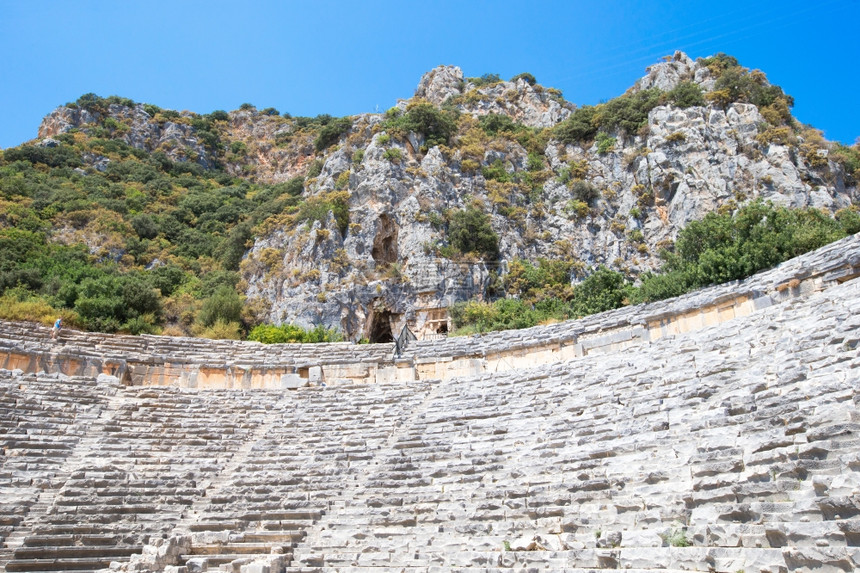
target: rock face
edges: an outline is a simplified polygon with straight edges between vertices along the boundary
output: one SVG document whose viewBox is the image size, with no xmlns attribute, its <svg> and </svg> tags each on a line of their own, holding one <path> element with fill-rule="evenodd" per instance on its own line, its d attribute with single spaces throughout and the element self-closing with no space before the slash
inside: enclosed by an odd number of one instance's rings
<svg viewBox="0 0 860 573">
<path fill-rule="evenodd" d="M 118 104 L 110 104 L 104 115 L 81 108 L 59 107 L 43 119 L 38 131 L 38 138 L 49 138 L 68 131 L 73 128 L 86 129 L 94 126 L 105 117 L 109 117 L 116 121 L 116 126 L 110 136 L 123 141 L 133 147 L 151 152 L 162 151 L 173 161 L 193 161 L 208 169 L 215 168 L 216 160 L 200 141 L 194 128 L 178 119 L 174 121 L 155 121 L 141 104 L 130 106 Z M 187 113 L 179 117 L 187 119 L 191 116 Z"/>
<path fill-rule="evenodd" d="M 351 126 L 332 146 L 320 152 L 315 149 L 314 134 L 295 120 L 243 107 L 216 122 L 219 149 L 206 151 L 188 116 L 157 122 L 140 106 L 111 105 L 108 114 L 123 126 L 113 135 L 138 148 L 163 151 L 175 159 L 192 159 L 208 166 L 217 159 L 230 174 L 273 184 L 314 171 L 304 182 L 303 199 L 322 202 L 345 201 L 348 220 L 334 215 L 310 222 L 267 226 L 255 239 L 241 266 L 246 295 L 270 302 L 269 321 L 338 327 L 350 339 L 390 340 L 407 324 L 427 334 L 446 331 L 445 309 L 455 302 L 480 297 L 513 259 L 566 258 L 585 268 L 603 265 L 635 276 L 658 265 L 657 254 L 687 223 L 717 209 L 730 209 L 757 198 L 795 207 L 815 207 L 834 212 L 858 200 L 856 184 L 846 178 L 842 165 L 828 157 L 826 147 L 811 145 L 815 134 L 800 133 L 790 139 L 769 137 L 763 112 L 749 102 L 681 108 L 666 104 L 651 109 L 645 126 L 635 133 L 613 132 L 603 144 L 564 144 L 550 129 L 576 110 L 555 90 L 519 78 L 516 82 L 466 78 L 459 67 L 442 65 L 422 76 L 413 99 L 396 104 L 401 112 L 421 101 L 459 113 L 458 131 L 442 146 L 418 132 L 400 133 L 388 127 L 388 115 L 366 114 L 353 117 Z M 486 212 L 499 239 L 499 262 L 487 263 L 473 257 L 442 257 L 448 244 L 446 215 L 473 205 Z M 710 68 L 679 52 L 654 66 L 631 89 L 631 93 L 648 89 L 670 90 L 687 80 L 708 92 L 715 86 Z M 46 139 L 75 127 L 87 130 L 100 119 L 84 109 L 59 108 L 45 119 L 38 135 Z M 480 120 L 493 113 L 521 126 L 504 136 L 480 129 Z M 578 178 L 592 185 L 597 196 L 583 203 L 571 183 Z M 92 164 L 104 170 L 106 158 L 92 157 Z"/>
<path fill-rule="evenodd" d="M 533 86 L 523 79 L 519 79 L 515 82 L 507 81 L 494 82 L 488 85 L 478 85 L 472 81 L 467 81 L 459 67 L 451 66 L 440 66 L 424 74 L 413 97 L 427 100 L 438 106 L 448 103 L 453 104 L 459 111 L 476 116 L 491 114 L 499 114 L 511 117 L 514 121 L 530 127 L 552 127 L 567 117 L 575 107 L 563 100 L 558 90 L 546 90 L 540 86 Z"/>
<path fill-rule="evenodd" d="M 458 67 L 454 66 L 440 66 L 428 72 L 423 75 L 415 92 L 415 97 L 422 98 L 427 100 L 436 105 L 440 105 L 450 98 L 462 94 L 464 87 L 464 78 L 462 70 Z"/>
<path fill-rule="evenodd" d="M 681 81 L 694 81 L 709 90 L 712 85 L 706 84 L 709 74 L 707 68 L 698 64 L 683 52 L 678 51 L 672 56 L 667 58 L 662 62 L 647 68 L 647 75 L 640 79 L 632 88 L 637 91 L 655 88 L 665 91 L 673 90 Z"/>
<path fill-rule="evenodd" d="M 461 150 L 434 147 L 422 153 L 419 133 L 400 142 L 383 135 L 378 117 L 361 116 L 341 148 L 327 156 L 320 176 L 305 189 L 309 195 L 333 191 L 338 178 L 348 173 L 350 224 L 343 234 L 331 219 L 305 228 L 276 230 L 255 242 L 244 266 L 249 295 L 273 301 L 270 320 L 336 326 L 352 338 L 367 336 L 378 313 L 386 312 L 395 335 L 405 323 L 422 330 L 430 315 L 458 301 L 481 296 L 495 273 L 504 274 L 506 261 L 522 258 L 573 256 L 587 266 L 604 265 L 634 274 L 656 267 L 659 247 L 673 240 L 681 227 L 725 205 L 759 199 L 794 207 L 818 207 L 832 212 L 850 205 L 857 197 L 856 187 L 846 187 L 840 165 L 813 166 L 794 146 L 757 142 L 763 119 L 755 105 L 734 103 L 725 109 L 709 106 L 682 109 L 667 105 L 656 107 L 649 114 L 647 128 L 634 135 L 618 138 L 614 147 L 601 154 L 597 146 L 566 145 L 551 139 L 544 149 L 549 174 L 535 198 L 519 187 L 493 181 L 466 166 L 470 158 Z M 544 107 L 528 98 L 544 96 L 523 80 L 474 89 L 465 81 L 458 67 L 440 67 L 424 75 L 415 95 L 435 103 L 454 102 L 464 114 L 500 113 L 534 125 L 552 125 L 567 115 L 568 107 Z M 489 213 L 500 240 L 501 267 L 465 260 L 452 261 L 438 256 L 436 246 L 444 243 L 445 235 L 434 215 L 449 209 L 462 209 L 476 201 Z M 671 61 L 656 65 L 636 87 L 670 89 L 680 81 L 698 76 L 704 83 L 707 70 L 679 52 Z M 479 162 L 483 167 L 498 161 L 511 176 L 528 174 L 529 151 L 514 140 L 490 142 Z M 574 192 L 558 175 L 573 166 L 599 190 L 600 196 L 583 215 L 573 211 Z M 376 247 L 380 240 L 396 241 L 396 260 L 379 260 Z M 515 91 L 522 108 L 499 102 L 502 94 Z M 259 261 L 275 252 L 280 258 L 276 272 Z M 396 162 L 386 159 L 388 150 L 397 150 L 402 159 Z M 354 149 L 364 150 L 360 162 L 350 161 Z M 471 91 L 482 94 L 471 103 L 462 95 Z"/>
</svg>

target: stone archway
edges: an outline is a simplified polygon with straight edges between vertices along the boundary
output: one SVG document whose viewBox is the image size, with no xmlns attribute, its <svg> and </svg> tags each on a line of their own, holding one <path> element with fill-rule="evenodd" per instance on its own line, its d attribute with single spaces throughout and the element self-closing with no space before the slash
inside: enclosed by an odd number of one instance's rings
<svg viewBox="0 0 860 573">
<path fill-rule="evenodd" d="M 387 214 L 382 214 L 380 217 L 376 235 L 373 242 L 371 256 L 378 266 L 385 266 L 398 262 L 398 250 L 397 246 L 398 228 L 395 222 Z"/>
</svg>

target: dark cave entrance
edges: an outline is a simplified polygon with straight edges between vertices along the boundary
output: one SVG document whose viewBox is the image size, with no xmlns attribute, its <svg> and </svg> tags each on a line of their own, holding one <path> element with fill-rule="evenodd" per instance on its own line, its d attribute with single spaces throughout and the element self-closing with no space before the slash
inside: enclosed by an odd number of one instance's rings
<svg viewBox="0 0 860 573">
<path fill-rule="evenodd" d="M 389 343 L 395 341 L 391 329 L 391 322 L 392 314 L 387 310 L 383 310 L 374 312 L 369 331 L 368 340 L 372 343 Z"/>
<path fill-rule="evenodd" d="M 373 242 L 371 254 L 373 259 L 378 265 L 383 266 L 396 263 L 398 259 L 397 239 L 398 231 L 397 227 L 393 220 L 388 216 L 384 214 L 380 216 L 378 230 Z"/>
</svg>

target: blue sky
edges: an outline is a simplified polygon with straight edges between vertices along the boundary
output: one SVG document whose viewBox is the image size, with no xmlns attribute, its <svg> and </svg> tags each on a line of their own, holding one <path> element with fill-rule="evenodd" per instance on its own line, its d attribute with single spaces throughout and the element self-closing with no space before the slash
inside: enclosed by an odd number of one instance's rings
<svg viewBox="0 0 860 573">
<path fill-rule="evenodd" d="M 441 64 L 460 65 L 467 77 L 496 72 L 505 79 L 527 70 L 542 84 L 563 90 L 565 98 L 577 104 L 592 104 L 620 95 L 662 56 L 680 48 L 696 59 L 721 51 L 736 56 L 742 65 L 762 70 L 796 100 L 794 116 L 825 131 L 826 138 L 852 144 L 860 134 L 860 66 L 860 2 L 843 0 L 763 2 L 710 1 L 664 2 L 506 1 L 288 1 L 154 0 L 90 1 L 0 0 L 0 147 L 14 146 L 35 137 L 41 118 L 57 106 L 92 91 L 102 96 L 115 94 L 169 108 L 205 113 L 218 109 L 231 110 L 246 102 L 299 115 L 344 115 L 386 109 L 399 99 L 411 96 L 423 72 Z"/>
</svg>

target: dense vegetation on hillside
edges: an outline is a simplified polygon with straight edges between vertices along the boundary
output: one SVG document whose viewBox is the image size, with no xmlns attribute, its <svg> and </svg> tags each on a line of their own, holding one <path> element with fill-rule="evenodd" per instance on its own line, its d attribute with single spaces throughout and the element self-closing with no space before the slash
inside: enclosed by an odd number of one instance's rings
<svg viewBox="0 0 860 573">
<path fill-rule="evenodd" d="M 680 232 L 674 247 L 660 253 L 665 262 L 659 272 L 643 274 L 637 284 L 619 272 L 601 267 L 592 271 L 578 284 L 571 286 L 569 278 L 574 270 L 569 263 L 542 259 L 536 265 L 520 260 L 514 261 L 504 280 L 508 297 L 490 303 L 473 301 L 458 304 L 450 311 L 459 334 L 528 327 L 544 322 L 580 317 L 631 304 L 667 299 L 709 285 L 745 278 L 757 272 L 860 231 L 860 212 L 853 209 L 842 210 L 833 217 L 815 208 L 790 209 L 756 201 L 732 213 L 710 213 L 702 220 L 693 222 Z"/>
<path fill-rule="evenodd" d="M 97 127 L 57 135 L 59 145 L 42 147 L 27 145 L 5 150 L 0 158 L 0 292 L 6 317 L 48 320 L 57 313 L 65 317 L 67 324 L 91 330 L 139 333 L 164 331 L 169 333 L 235 337 L 259 323 L 266 306 L 262 301 L 244 301 L 237 291 L 239 264 L 258 226 L 277 215 L 282 223 L 295 225 L 327 217 L 329 205 L 302 199 L 304 179 L 300 176 L 280 184 L 264 185 L 231 176 L 219 169 L 208 170 L 191 161 L 173 161 L 163 152 L 147 153 L 111 136 L 118 124 L 107 116 Z M 220 152 L 218 130 L 228 117 L 224 111 L 191 119 L 209 149 Z M 134 105 L 120 98 L 100 98 L 88 94 L 71 105 L 102 114 L 110 104 Z M 316 138 L 328 137 L 325 127 L 342 124 L 324 118 L 305 122 L 321 134 Z M 150 116 L 181 120 L 178 113 L 145 105 Z M 103 160 L 99 169 L 86 162 L 95 157 Z"/>
</svg>

